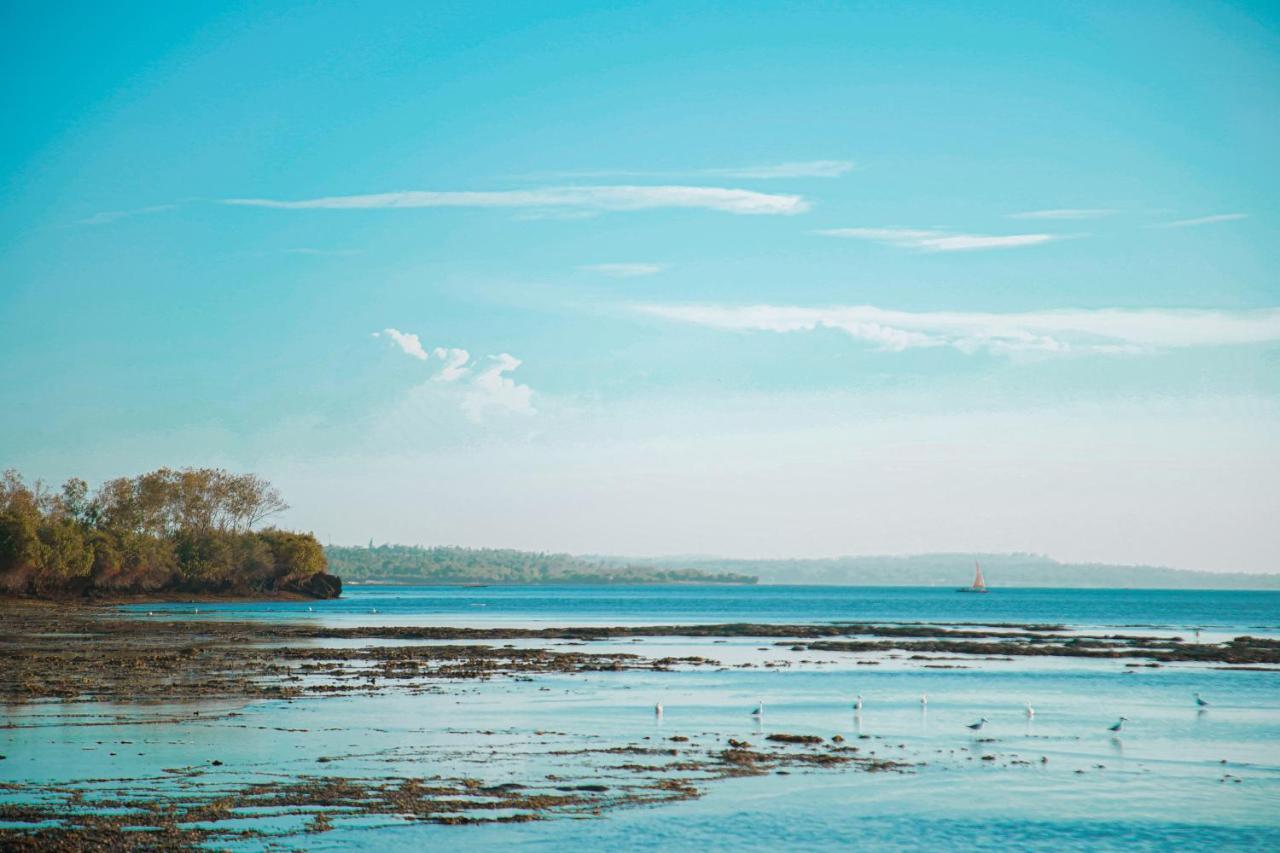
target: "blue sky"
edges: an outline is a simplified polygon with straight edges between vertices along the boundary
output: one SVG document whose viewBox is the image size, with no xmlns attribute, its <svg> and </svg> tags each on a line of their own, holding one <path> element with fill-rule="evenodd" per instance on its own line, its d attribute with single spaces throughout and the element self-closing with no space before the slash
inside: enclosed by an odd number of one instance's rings
<svg viewBox="0 0 1280 853">
<path fill-rule="evenodd" d="M 294 507 L 284 521 L 336 542 L 393 541 L 641 554 L 684 553 L 784 556 L 1020 549 L 1074 559 L 1272 571 L 1280 540 L 1272 519 L 1280 494 L 1280 242 L 1276 239 L 1280 136 L 1280 18 L 1273 4 L 793 4 L 615 4 L 125 4 L 5 5 L 0 180 L 0 463 L 54 481 L 79 473 L 93 480 L 165 465 L 212 464 L 258 471 L 280 483 Z"/>
</svg>

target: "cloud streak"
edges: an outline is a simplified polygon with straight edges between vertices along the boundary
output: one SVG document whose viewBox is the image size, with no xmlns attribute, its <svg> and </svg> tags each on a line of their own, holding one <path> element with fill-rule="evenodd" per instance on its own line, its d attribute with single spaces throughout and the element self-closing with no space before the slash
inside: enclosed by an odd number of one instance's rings
<svg viewBox="0 0 1280 853">
<path fill-rule="evenodd" d="M 1227 213 L 1161 223 L 1153 226 L 1157 228 L 1172 228 L 1191 227 L 1240 220 L 1248 218 L 1248 214 L 1242 213 Z"/>
<path fill-rule="evenodd" d="M 791 215 L 808 211 L 809 203 L 799 195 L 762 193 L 750 190 L 715 187 L 668 185 L 664 186 L 579 186 L 497 191 L 406 191 L 287 200 L 260 198 L 233 198 L 221 200 L 226 205 L 292 210 L 356 210 L 424 208 L 514 208 L 528 210 L 566 209 L 584 211 L 632 211 L 664 208 L 701 209 L 744 215 Z"/>
<path fill-rule="evenodd" d="M 892 246 L 926 252 L 946 252 L 1014 248 L 1041 244 L 1065 238 L 1063 236 L 1040 233 L 1008 235 L 987 235 L 951 232 L 947 231 L 898 228 L 837 228 L 820 230 L 816 233 L 826 236 L 866 240 Z"/>
<path fill-rule="evenodd" d="M 654 263 L 598 263 L 578 266 L 578 269 L 618 278 L 642 277 L 660 273 L 665 269 L 665 265 Z"/>
<path fill-rule="evenodd" d="M 843 176 L 855 168 L 855 163 L 845 160 L 809 160 L 735 167 L 680 170 L 599 170 L 549 173 L 545 173 L 540 177 L 555 177 L 565 179 L 620 177 L 661 178 L 686 177 L 722 177 L 763 180 L 795 178 L 835 178 Z"/>
<path fill-rule="evenodd" d="M 123 211 L 107 211 L 99 212 L 79 221 L 79 224 L 92 226 L 109 224 L 123 219 L 137 216 L 169 211 L 176 209 L 177 204 L 163 204 Z"/>
<path fill-rule="evenodd" d="M 1075 208 L 1071 209 L 1052 209 L 1022 212 L 1010 214 L 1008 218 L 1028 220 L 1084 220 L 1102 218 L 1114 215 L 1121 211 L 1113 209 L 1091 208 Z"/>
<path fill-rule="evenodd" d="M 740 306 L 681 304 L 646 304 L 631 306 L 639 314 L 726 331 L 806 332 L 829 328 L 874 345 L 880 350 L 897 352 L 917 348 L 952 348 L 967 353 L 986 351 L 999 354 L 1029 353 L 1066 354 L 1071 353 L 1130 354 L 1189 347 L 1280 343 L 1280 308 L 1238 311 L 1149 309 L 1062 310 L 1018 313 L 896 311 L 870 306 L 807 307 L 768 305 Z"/>
</svg>

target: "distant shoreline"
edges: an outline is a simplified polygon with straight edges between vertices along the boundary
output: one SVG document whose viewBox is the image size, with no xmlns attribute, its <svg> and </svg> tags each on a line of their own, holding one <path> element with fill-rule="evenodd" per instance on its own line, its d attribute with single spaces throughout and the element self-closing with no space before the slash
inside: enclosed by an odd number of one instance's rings
<svg viewBox="0 0 1280 853">
<path fill-rule="evenodd" d="M 958 584 L 884 583 L 875 582 L 851 583 L 791 582 L 768 581 L 742 582 L 704 580 L 672 581 L 666 580 L 644 581 L 632 579 L 617 581 L 603 580 L 529 581 L 525 582 L 511 581 L 478 582 L 462 581 L 444 581 L 427 578 L 401 578 L 389 579 L 363 578 L 359 580 L 344 580 L 344 587 L 389 586 L 415 586 L 461 588 L 480 588 L 497 587 L 512 588 L 535 587 L 654 587 L 666 586 L 757 587 L 867 588 L 908 589 L 959 590 Z M 1187 586 L 1179 587 L 1134 585 L 1124 586 L 1041 584 L 1017 584 L 989 588 L 989 592 L 1028 590 L 1074 590 L 1192 592 L 1280 592 L 1279 587 L 1197 587 Z"/>
</svg>

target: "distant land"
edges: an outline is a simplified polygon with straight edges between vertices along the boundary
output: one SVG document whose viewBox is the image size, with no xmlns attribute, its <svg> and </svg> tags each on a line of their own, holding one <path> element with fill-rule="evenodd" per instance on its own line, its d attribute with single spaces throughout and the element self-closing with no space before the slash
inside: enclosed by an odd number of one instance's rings
<svg viewBox="0 0 1280 853">
<path fill-rule="evenodd" d="M 974 561 L 980 561 L 990 587 L 1158 588 L 1171 589 L 1280 589 L 1280 574 L 1219 573 L 1148 566 L 1066 563 L 1035 554 L 952 553 L 909 556 L 867 556 L 814 559 L 737 559 L 706 556 L 634 557 L 531 552 L 507 549 L 386 545 L 325 547 L 330 571 L 347 581 L 449 584 L 645 584 L 676 583 L 858 585 L 875 586 L 966 586 L 972 579 Z"/>
<path fill-rule="evenodd" d="M 755 584 L 755 577 L 726 571 L 688 568 L 677 566 L 629 565 L 626 560 L 594 561 L 565 554 L 529 552 L 505 549 L 446 547 L 423 547 L 386 544 L 366 547 L 326 546 L 325 551 L 330 571 L 348 582 L 375 582 L 449 584 L 632 584 L 677 583 Z"/>
<path fill-rule="evenodd" d="M 885 586 L 963 586 L 972 582 L 974 561 L 980 562 L 989 588 L 1012 587 L 1208 589 L 1280 589 L 1280 574 L 1207 572 L 1150 566 L 1059 562 L 1043 555 L 1027 554 L 947 553 L 906 556 L 857 556 L 820 559 L 734 559 L 702 556 L 649 558 L 587 557 L 607 564 L 617 562 L 660 568 L 676 566 L 708 572 L 726 572 L 756 576 L 761 584 L 813 584 Z"/>
</svg>

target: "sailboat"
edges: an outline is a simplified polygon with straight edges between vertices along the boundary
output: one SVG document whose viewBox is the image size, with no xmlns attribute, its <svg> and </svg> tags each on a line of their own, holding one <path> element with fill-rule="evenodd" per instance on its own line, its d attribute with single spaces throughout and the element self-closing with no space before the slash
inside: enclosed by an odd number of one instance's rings
<svg viewBox="0 0 1280 853">
<path fill-rule="evenodd" d="M 972 586 L 959 588 L 957 591 L 967 593 L 987 593 L 988 590 L 984 580 L 981 568 L 979 563 L 975 561 L 975 576 Z"/>
</svg>

